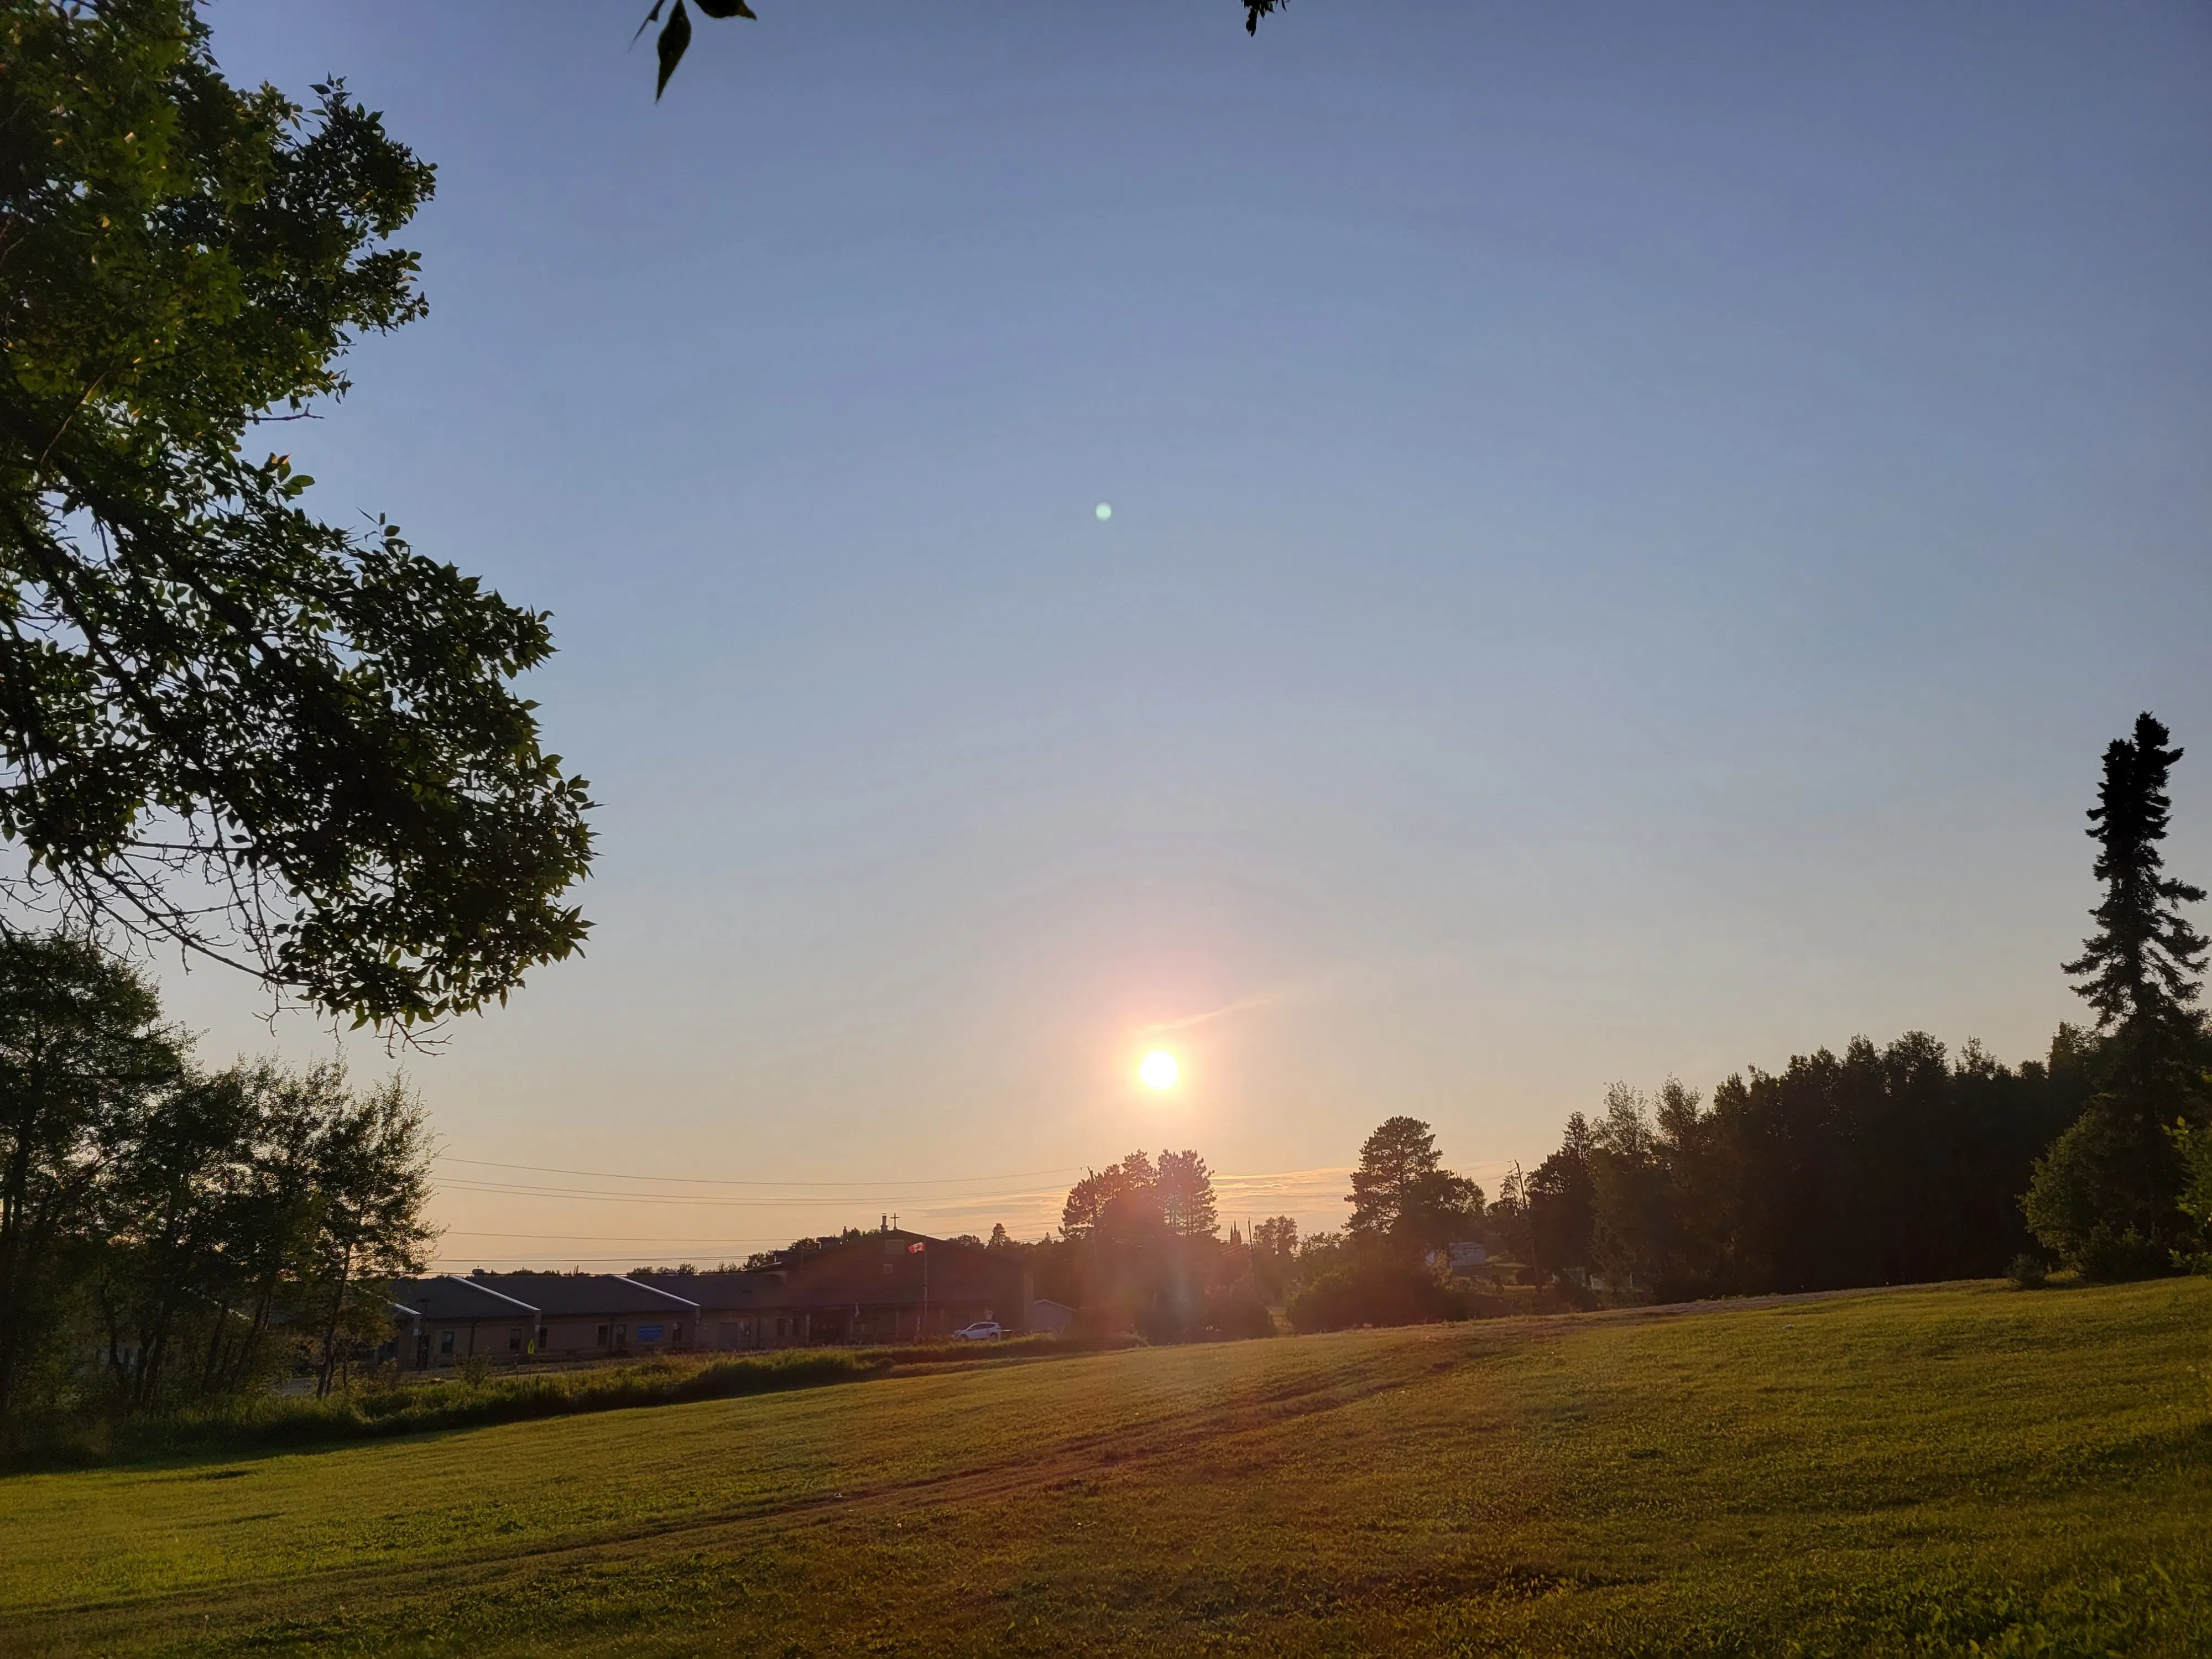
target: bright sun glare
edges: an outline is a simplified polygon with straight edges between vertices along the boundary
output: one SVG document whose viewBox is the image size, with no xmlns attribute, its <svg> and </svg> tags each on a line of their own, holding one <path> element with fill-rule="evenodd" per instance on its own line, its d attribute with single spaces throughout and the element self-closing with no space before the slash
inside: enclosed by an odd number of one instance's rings
<svg viewBox="0 0 2212 1659">
<path fill-rule="evenodd" d="M 1179 1077 L 1179 1065 L 1175 1056 L 1165 1051 L 1153 1051 L 1145 1056 L 1138 1067 L 1139 1078 L 1148 1086 L 1158 1091 L 1164 1091 L 1174 1087 Z"/>
</svg>

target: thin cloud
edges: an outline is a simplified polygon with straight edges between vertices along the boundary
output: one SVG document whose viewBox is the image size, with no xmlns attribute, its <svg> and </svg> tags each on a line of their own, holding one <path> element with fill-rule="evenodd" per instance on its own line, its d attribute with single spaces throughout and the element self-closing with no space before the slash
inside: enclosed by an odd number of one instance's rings
<svg viewBox="0 0 2212 1659">
<path fill-rule="evenodd" d="M 1136 1028 L 1141 1035 L 1165 1034 L 1190 1029 L 1246 1012 L 1270 1006 L 1282 1000 L 1281 994 L 1265 994 L 1236 1000 L 1210 1011 L 1180 1019 L 1143 1025 Z"/>
</svg>

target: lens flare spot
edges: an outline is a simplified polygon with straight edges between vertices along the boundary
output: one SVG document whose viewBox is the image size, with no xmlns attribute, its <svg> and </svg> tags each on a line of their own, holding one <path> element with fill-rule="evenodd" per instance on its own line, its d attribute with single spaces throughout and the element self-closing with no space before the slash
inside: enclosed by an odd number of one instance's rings
<svg viewBox="0 0 2212 1659">
<path fill-rule="evenodd" d="M 1164 1050 L 1157 1050 L 1146 1054 L 1137 1069 L 1141 1081 L 1154 1091 L 1164 1091 L 1173 1088 L 1178 1080 L 1180 1069 L 1178 1061 L 1173 1054 Z"/>
</svg>

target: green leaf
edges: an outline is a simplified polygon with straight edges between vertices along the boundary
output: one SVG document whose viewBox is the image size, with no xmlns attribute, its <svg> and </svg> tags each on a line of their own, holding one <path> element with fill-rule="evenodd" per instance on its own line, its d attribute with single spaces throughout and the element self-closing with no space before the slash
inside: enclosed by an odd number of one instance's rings
<svg viewBox="0 0 2212 1659">
<path fill-rule="evenodd" d="M 684 0 L 678 0 L 668 21 L 657 38 L 657 49 L 659 66 L 655 96 L 658 101 L 668 81 L 689 46 L 693 29 Z"/>
</svg>

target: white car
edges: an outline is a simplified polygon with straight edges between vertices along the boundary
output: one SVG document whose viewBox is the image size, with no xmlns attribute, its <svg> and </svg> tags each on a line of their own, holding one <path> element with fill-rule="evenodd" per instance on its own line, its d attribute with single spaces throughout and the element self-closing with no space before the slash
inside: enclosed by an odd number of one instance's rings
<svg viewBox="0 0 2212 1659">
<path fill-rule="evenodd" d="M 1000 1339 L 1005 1334 L 1002 1328 L 998 1322 L 991 1321 L 978 1321 L 952 1333 L 954 1340 L 986 1340 Z"/>
</svg>

